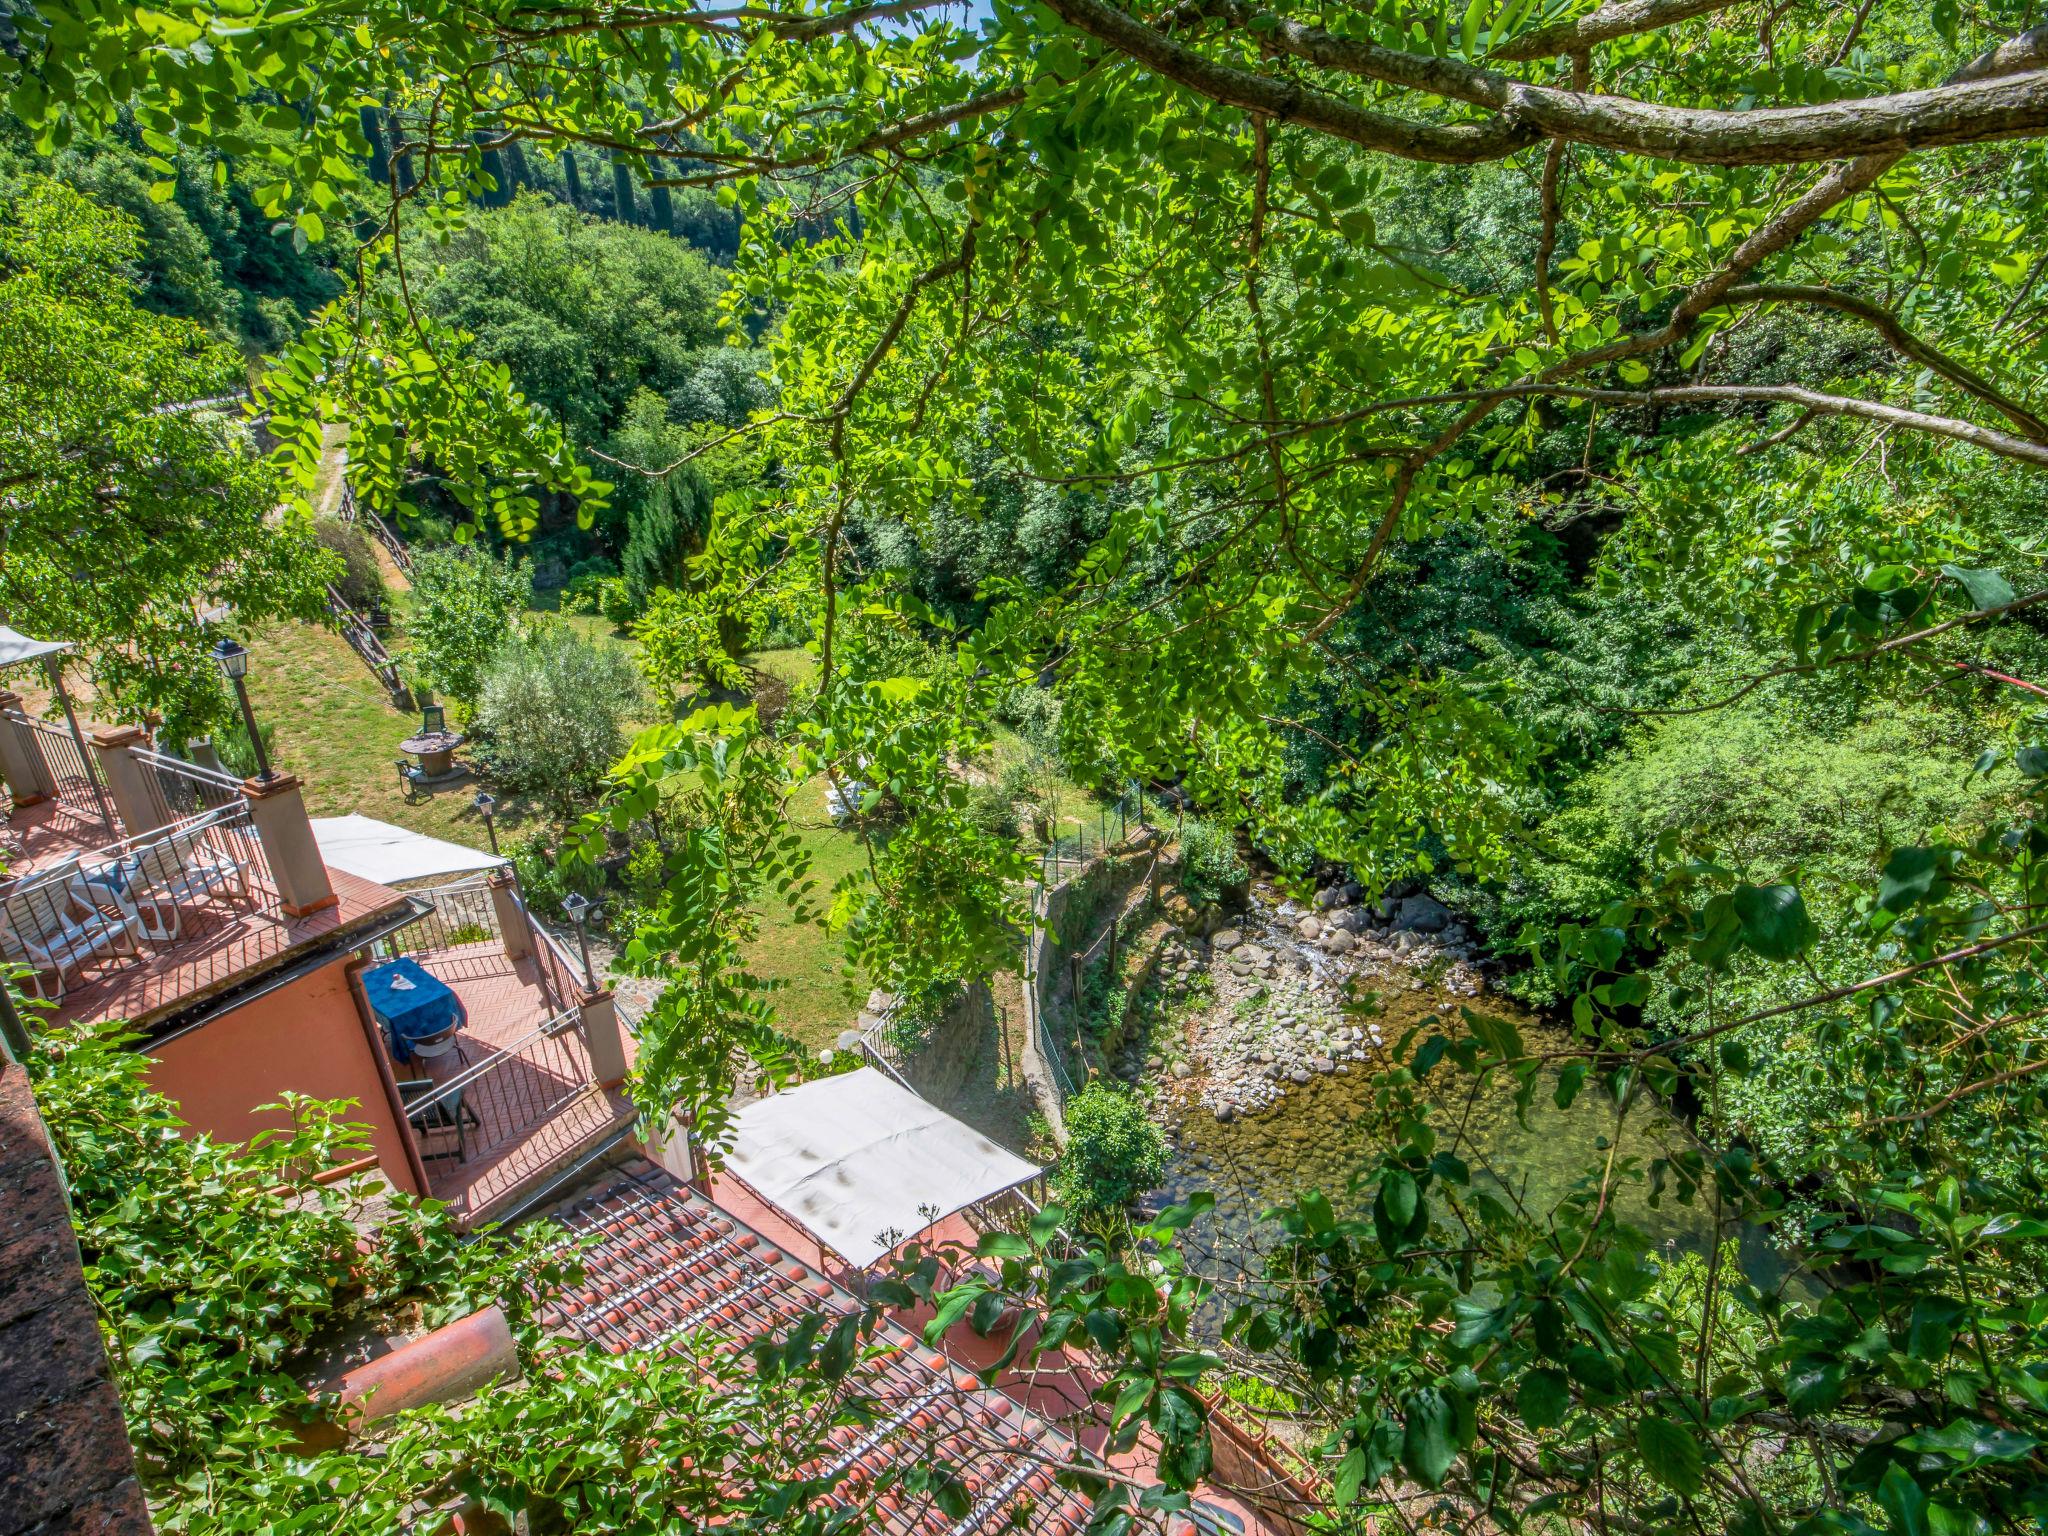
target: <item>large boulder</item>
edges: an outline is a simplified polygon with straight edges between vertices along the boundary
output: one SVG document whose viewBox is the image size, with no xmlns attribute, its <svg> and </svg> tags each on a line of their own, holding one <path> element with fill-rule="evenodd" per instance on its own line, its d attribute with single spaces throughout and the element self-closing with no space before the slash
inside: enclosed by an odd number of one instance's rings
<svg viewBox="0 0 2048 1536">
<path fill-rule="evenodd" d="M 1451 920 L 1451 913 L 1444 905 L 1425 894 L 1416 894 L 1403 899 L 1396 915 L 1396 925 L 1401 928 L 1421 933 L 1440 933 Z"/>
<path fill-rule="evenodd" d="M 1162 913 L 1175 927 L 1188 932 L 1199 933 L 1204 925 L 1203 914 L 1185 894 L 1176 888 L 1163 894 L 1160 904 Z"/>
<path fill-rule="evenodd" d="M 1371 925 L 1365 908 L 1351 907 L 1332 912 L 1323 924 L 1327 928 L 1336 928 L 1355 935 L 1362 933 Z"/>
<path fill-rule="evenodd" d="M 1337 955 L 1349 953 L 1356 942 L 1350 933 L 1341 928 L 1332 927 L 1324 931 L 1317 942 L 1320 948 L 1326 953 Z"/>
<path fill-rule="evenodd" d="M 1316 917 L 1311 915 L 1302 917 L 1295 926 L 1295 932 L 1303 941 L 1314 942 L 1322 931 L 1323 923 Z"/>
</svg>

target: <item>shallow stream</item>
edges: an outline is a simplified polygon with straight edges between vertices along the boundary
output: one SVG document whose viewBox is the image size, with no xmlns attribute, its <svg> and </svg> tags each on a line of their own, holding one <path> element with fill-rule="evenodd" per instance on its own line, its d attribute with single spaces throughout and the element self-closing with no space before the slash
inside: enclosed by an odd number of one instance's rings
<svg viewBox="0 0 2048 1536">
<path fill-rule="evenodd" d="M 1375 1161 L 1371 1115 L 1377 1061 L 1345 1066 L 1294 1088 L 1268 1108 L 1221 1121 L 1189 1099 L 1165 1117 L 1176 1128 L 1168 1176 L 1150 1204 L 1176 1203 L 1201 1188 L 1215 1192 L 1217 1206 L 1188 1232 L 1184 1245 L 1204 1272 L 1220 1282 L 1259 1268 L 1259 1220 L 1265 1209 L 1320 1189 L 1343 1215 L 1364 1215 L 1372 1194 L 1370 1184 L 1347 1197 L 1347 1187 Z M 1633 1156 L 1642 1167 L 1687 1145 L 1687 1131 L 1659 1102 L 1644 1095 L 1620 1123 L 1606 1094 L 1591 1083 L 1565 1111 L 1553 1103 L 1554 1076 L 1540 1085 L 1524 1125 L 1515 1117 L 1512 1080 L 1500 1073 L 1473 1092 L 1470 1079 L 1446 1060 L 1432 1072 L 1440 1147 L 1464 1159 L 1475 1181 L 1508 1193 L 1538 1220 L 1581 1181 L 1597 1181 L 1608 1138 L 1621 1140 L 1616 1165 Z M 1667 1250 L 1705 1252 L 1712 1228 L 1712 1211 L 1702 1200 L 1682 1206 L 1668 1185 L 1657 1207 L 1649 1204 L 1647 1181 L 1617 1181 L 1613 1202 L 1617 1214 Z M 1402 982 L 1379 993 L 1374 1021 L 1389 1047 L 1411 1027 L 1433 1015 L 1460 1030 L 1458 1008 L 1471 1000 Z M 1738 1238 L 1744 1271 L 1765 1284 L 1783 1275 L 1783 1261 L 1757 1230 L 1731 1223 L 1727 1233 Z M 1543 1049 L 1546 1028 L 1490 996 L 1475 1005 L 1513 1018 L 1532 1049 Z"/>
</svg>

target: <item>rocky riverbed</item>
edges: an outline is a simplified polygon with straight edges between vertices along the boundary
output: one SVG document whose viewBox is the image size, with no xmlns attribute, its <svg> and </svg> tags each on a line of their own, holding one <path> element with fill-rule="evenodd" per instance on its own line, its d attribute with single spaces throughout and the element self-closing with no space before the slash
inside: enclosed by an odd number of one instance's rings
<svg viewBox="0 0 2048 1536">
<path fill-rule="evenodd" d="M 1208 995 L 1209 1003 L 1188 1016 L 1183 1046 L 1187 1087 L 1175 1096 L 1226 1120 L 1267 1109 L 1289 1092 L 1322 1077 L 1360 1071 L 1386 1048 L 1382 1002 L 1390 992 L 1440 991 L 1455 997 L 1477 997 L 1482 988 L 1472 936 L 1442 905 L 1420 892 L 1399 892 L 1371 902 L 1356 884 L 1325 887 L 1309 902 L 1294 901 L 1264 882 L 1253 884 L 1245 911 L 1206 937 L 1183 931 L 1166 939 L 1156 970 L 1170 1003 Z"/>
</svg>

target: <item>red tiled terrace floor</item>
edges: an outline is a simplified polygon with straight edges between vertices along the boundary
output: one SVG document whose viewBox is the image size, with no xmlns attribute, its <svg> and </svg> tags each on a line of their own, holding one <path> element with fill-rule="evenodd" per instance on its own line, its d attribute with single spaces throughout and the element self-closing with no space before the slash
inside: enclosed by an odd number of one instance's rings
<svg viewBox="0 0 2048 1536">
<path fill-rule="evenodd" d="M 520 1049 L 470 1086 L 463 1096 L 481 1123 L 467 1131 L 467 1160 L 438 1155 L 425 1162 L 432 1195 L 448 1202 L 465 1222 L 486 1219 L 608 1134 L 631 1123 L 635 1111 L 621 1091 L 589 1085 L 590 1057 L 578 1029 L 538 1040 L 532 1038 L 539 1026 L 563 1011 L 545 988 L 531 958 L 510 961 L 496 940 L 414 953 L 410 956 L 454 991 L 468 1016 L 461 1037 L 466 1063 L 449 1054 L 423 1061 L 392 1064 L 400 1079 L 427 1077 L 442 1083 L 500 1051 Z M 447 1137 L 433 1138 L 422 1152 L 452 1150 Z"/>
<path fill-rule="evenodd" d="M 14 880 L 112 843 L 125 833 L 117 818 L 112 831 L 101 818 L 89 792 L 81 796 L 67 792 L 63 799 L 47 799 L 30 806 L 15 806 L 0 829 L 0 856 L 6 857 L 6 878 Z"/>
<path fill-rule="evenodd" d="M 330 869 L 337 904 L 296 919 L 274 911 L 275 895 L 258 890 L 251 901 L 232 889 L 213 893 L 207 901 L 179 903 L 179 931 L 175 939 L 139 941 L 139 954 L 101 953 L 66 971 L 63 998 L 51 1016 L 64 1022 L 124 1019 L 141 1023 L 176 1005 L 195 1000 L 351 925 L 398 908 L 404 898 L 385 887 Z M 50 979 L 46 971 L 40 979 L 47 988 Z"/>
</svg>

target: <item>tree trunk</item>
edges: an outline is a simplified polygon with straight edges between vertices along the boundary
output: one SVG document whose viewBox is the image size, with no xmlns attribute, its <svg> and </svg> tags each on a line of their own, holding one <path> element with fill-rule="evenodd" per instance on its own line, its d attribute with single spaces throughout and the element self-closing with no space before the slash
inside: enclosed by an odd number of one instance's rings
<svg viewBox="0 0 2048 1536">
<path fill-rule="evenodd" d="M 586 207 L 580 174 L 573 150 L 565 147 L 561 152 L 561 161 L 565 177 L 568 200 L 571 206 L 580 211 Z"/>
<path fill-rule="evenodd" d="M 389 152 L 379 111 L 375 106 L 366 104 L 359 109 L 360 127 L 370 147 L 369 166 L 371 179 L 380 187 L 388 187 L 390 170 Z"/>
<path fill-rule="evenodd" d="M 630 224 L 638 222 L 636 204 L 630 170 L 623 160 L 614 159 L 612 167 L 615 199 L 614 216 L 621 222 Z"/>
</svg>

